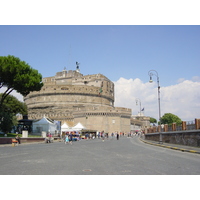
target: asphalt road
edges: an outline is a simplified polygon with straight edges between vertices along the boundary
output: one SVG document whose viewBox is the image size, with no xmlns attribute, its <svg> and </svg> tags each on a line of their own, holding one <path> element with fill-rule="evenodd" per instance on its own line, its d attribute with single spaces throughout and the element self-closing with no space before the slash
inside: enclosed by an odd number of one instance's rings
<svg viewBox="0 0 200 200">
<path fill-rule="evenodd" d="M 43 143 L 37 144 L 28 144 L 15 147 L 8 146 L 0 148 L 0 175 L 200 175 L 200 154 L 196 154 L 185 152 L 177 151 L 170 149 L 149 145 L 144 143 L 137 138 L 139 137 L 129 138 L 123 137 L 118 140 L 114 139 L 108 139 L 103 142 L 99 139 L 85 141 L 73 142 L 73 145 L 67 144 L 66 145 L 62 142 L 58 142 L 47 144 Z"/>
</svg>

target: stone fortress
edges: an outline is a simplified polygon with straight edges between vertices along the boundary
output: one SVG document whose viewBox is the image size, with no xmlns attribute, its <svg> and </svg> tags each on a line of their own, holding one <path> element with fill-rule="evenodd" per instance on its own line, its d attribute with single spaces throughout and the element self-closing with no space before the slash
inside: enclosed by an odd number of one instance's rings
<svg viewBox="0 0 200 200">
<path fill-rule="evenodd" d="M 128 108 L 118 107 L 114 107 L 114 83 L 102 74 L 86 75 L 81 74 L 79 68 L 79 63 L 76 62 L 76 70 L 68 70 L 64 69 L 62 72 L 57 72 L 55 76 L 43 78 L 43 82 L 44 84 L 40 91 L 36 91 L 32 92 L 24 98 L 24 100 L 28 108 L 28 115 L 29 119 L 40 119 L 44 116 L 53 120 L 61 121 L 61 125 L 65 122 L 71 127 L 75 125 L 79 122 L 89 130 L 104 131 L 108 133 L 120 132 L 129 133 L 131 130 L 131 118 L 132 110 Z"/>
</svg>

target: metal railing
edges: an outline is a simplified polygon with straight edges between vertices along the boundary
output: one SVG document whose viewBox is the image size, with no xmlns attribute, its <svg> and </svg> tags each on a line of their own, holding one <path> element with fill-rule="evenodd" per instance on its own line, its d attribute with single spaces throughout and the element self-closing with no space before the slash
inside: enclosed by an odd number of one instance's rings
<svg viewBox="0 0 200 200">
<path fill-rule="evenodd" d="M 195 120 L 191 120 L 193 121 L 186 121 L 186 130 L 195 130 L 196 129 Z M 176 131 L 182 131 L 182 125 L 178 125 L 177 124 L 175 132 Z M 168 131 L 174 131 L 172 129 L 172 125 L 168 126 Z"/>
</svg>

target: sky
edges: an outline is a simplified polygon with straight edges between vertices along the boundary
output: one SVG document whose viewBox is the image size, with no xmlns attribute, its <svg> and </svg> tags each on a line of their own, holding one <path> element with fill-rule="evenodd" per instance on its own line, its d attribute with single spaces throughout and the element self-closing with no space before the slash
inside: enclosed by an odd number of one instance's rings
<svg viewBox="0 0 200 200">
<path fill-rule="evenodd" d="M 80 70 L 83 75 L 102 73 L 115 83 L 115 107 L 131 107 L 133 115 L 137 115 L 140 111 L 140 106 L 135 104 L 138 98 L 144 111 L 143 114 L 158 119 L 158 113 L 157 76 L 159 80 L 161 99 L 161 117 L 166 113 L 172 113 L 178 116 L 183 120 L 193 120 L 200 117 L 200 56 L 200 26 L 185 25 L 141 25 L 67 25 L 45 26 L 41 25 L 37 26 L 9 25 L 8 26 L 0 25 L 0 56 L 13 55 L 28 63 L 32 68 L 36 69 L 45 77 L 55 76 L 56 72 L 62 71 L 66 67 L 67 70 L 76 70 L 76 61 L 80 62 Z M 156 71 L 152 77 L 154 83 L 149 83 L 150 76 L 148 74 L 151 69 Z"/>
</svg>

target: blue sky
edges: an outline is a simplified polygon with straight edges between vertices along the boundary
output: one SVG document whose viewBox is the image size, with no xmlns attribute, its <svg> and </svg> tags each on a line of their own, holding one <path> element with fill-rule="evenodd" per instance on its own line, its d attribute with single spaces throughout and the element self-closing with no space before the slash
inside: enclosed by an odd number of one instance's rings
<svg viewBox="0 0 200 200">
<path fill-rule="evenodd" d="M 200 26 L 121 26 L 69 26 L 0 26 L 0 54 L 4 56 L 11 55 L 16 56 L 30 64 L 34 68 L 38 70 L 44 77 L 53 76 L 56 72 L 61 71 L 65 67 L 68 69 L 75 69 L 75 61 L 81 62 L 80 69 L 83 74 L 92 74 L 101 73 L 105 75 L 112 81 L 117 81 L 121 76 L 127 79 L 134 78 L 139 78 L 144 81 L 149 80 L 148 71 L 153 69 L 158 72 L 160 79 L 160 85 L 165 86 L 175 84 L 179 78 L 189 79 L 200 74 L 200 41 L 199 37 L 200 33 Z"/>
<path fill-rule="evenodd" d="M 54 76 L 58 71 L 62 71 L 66 66 L 67 70 L 76 69 L 76 61 L 80 62 L 80 70 L 83 75 L 102 73 L 115 83 L 116 102 L 116 106 L 127 107 L 132 108 L 133 114 L 137 114 L 139 109 L 135 104 L 135 98 L 141 98 L 142 104 L 145 108 L 145 115 L 151 116 L 157 118 L 157 104 L 156 77 L 153 76 L 154 84 L 150 86 L 148 82 L 149 78 L 148 71 L 153 69 L 157 71 L 160 79 L 162 107 L 162 116 L 166 112 L 171 112 L 188 120 L 198 116 L 200 112 L 199 103 L 200 94 L 198 89 L 200 81 L 200 26 L 194 26 L 190 25 L 186 26 L 164 26 L 156 25 L 151 26 L 125 25 L 110 26 L 110 25 L 101 26 L 97 25 L 85 26 L 74 25 L 52 26 L 8 26 L 0 25 L 0 56 L 14 55 L 27 62 L 32 68 L 36 69 L 45 77 Z M 182 98 L 187 98 L 187 93 L 191 92 L 191 86 L 193 92 L 190 99 L 178 109 L 177 102 L 181 102 Z M 181 111 L 183 107 L 194 115 Z M 177 88 L 175 94 L 168 88 Z M 171 99 L 166 100 L 170 95 Z M 140 89 L 132 88 L 136 86 Z M 145 91 L 150 91 L 147 95 Z M 175 96 L 180 92 L 179 96 Z M 151 98 L 152 102 L 148 102 Z"/>
</svg>

